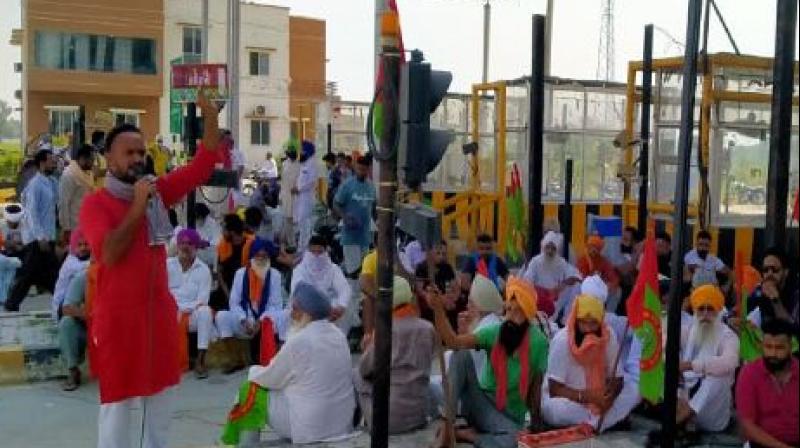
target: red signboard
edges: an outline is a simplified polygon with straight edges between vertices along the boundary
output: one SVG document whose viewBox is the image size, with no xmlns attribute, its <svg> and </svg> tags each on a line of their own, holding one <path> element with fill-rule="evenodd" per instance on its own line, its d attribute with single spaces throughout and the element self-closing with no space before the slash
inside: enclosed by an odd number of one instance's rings
<svg viewBox="0 0 800 448">
<path fill-rule="evenodd" d="M 227 64 L 182 64 L 172 66 L 171 79 L 171 86 L 174 88 L 193 88 L 206 87 L 221 91 L 227 91 Z"/>
</svg>

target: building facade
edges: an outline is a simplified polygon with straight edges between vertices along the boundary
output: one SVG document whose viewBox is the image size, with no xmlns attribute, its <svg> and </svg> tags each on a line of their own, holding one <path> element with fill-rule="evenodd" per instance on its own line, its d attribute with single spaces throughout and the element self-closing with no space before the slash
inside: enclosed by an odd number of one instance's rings
<svg viewBox="0 0 800 448">
<path fill-rule="evenodd" d="M 163 0 L 138 0 L 134 2 L 123 0 L 22 0 L 22 87 L 23 141 L 30 142 L 46 132 L 53 135 L 55 141 L 66 142 L 80 107 L 84 106 L 87 137 L 94 130 L 108 130 L 116 124 L 125 122 L 138 125 L 149 139 L 159 131 L 159 100 L 162 95 L 162 56 L 164 27 Z"/>
<path fill-rule="evenodd" d="M 326 21 L 311 18 L 292 16 L 290 20 L 290 76 L 291 80 L 289 90 L 290 102 L 291 132 L 293 137 L 313 141 L 322 141 L 316 134 L 318 114 L 316 109 L 326 102 Z"/>
<path fill-rule="evenodd" d="M 289 103 L 289 8 L 242 2 L 241 7 L 240 41 L 239 56 L 239 95 L 238 146 L 245 156 L 248 166 L 257 166 L 269 151 L 276 155 L 290 134 Z M 163 63 L 166 68 L 173 63 L 200 63 L 202 58 L 202 0 L 165 0 L 164 50 Z M 209 1 L 208 63 L 226 63 L 227 1 Z M 160 129 L 162 134 L 170 136 L 176 146 L 180 141 L 180 128 L 170 121 L 170 79 L 169 70 L 165 70 L 162 77 L 164 93 L 160 103 L 161 113 Z M 231 128 L 223 112 L 220 116 L 222 125 Z"/>
</svg>

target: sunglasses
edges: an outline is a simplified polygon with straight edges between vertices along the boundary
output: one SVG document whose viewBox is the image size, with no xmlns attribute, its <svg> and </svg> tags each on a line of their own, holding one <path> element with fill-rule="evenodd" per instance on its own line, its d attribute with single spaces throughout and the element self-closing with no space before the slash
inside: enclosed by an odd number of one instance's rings
<svg viewBox="0 0 800 448">
<path fill-rule="evenodd" d="M 772 266 L 765 266 L 762 268 L 762 272 L 765 273 L 780 273 L 782 270 L 783 269 L 778 267 Z"/>
</svg>

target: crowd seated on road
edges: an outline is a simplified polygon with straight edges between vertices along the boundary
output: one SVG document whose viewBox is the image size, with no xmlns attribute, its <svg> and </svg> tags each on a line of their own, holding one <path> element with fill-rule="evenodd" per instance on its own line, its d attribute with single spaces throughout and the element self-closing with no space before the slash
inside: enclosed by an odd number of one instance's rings
<svg viewBox="0 0 800 448">
<path fill-rule="evenodd" d="M 249 368 L 227 420 L 222 441 L 233 445 L 257 437 L 266 426 L 295 444 L 339 440 L 373 424 L 376 346 L 377 272 L 381 253 L 374 248 L 375 187 L 370 178 L 370 156 L 360 156 L 349 162 L 344 154 L 326 156 L 328 172 L 320 175 L 312 143 L 288 144 L 284 159 L 277 161 L 268 155 L 255 193 L 248 198 L 231 189 L 229 202 L 197 204 L 195 228 L 173 223 L 165 272 L 176 307 L 182 344 L 177 355 L 200 381 L 216 373 L 209 362 L 214 349 L 226 355 L 223 375 Z M 596 433 L 630 428 L 632 413 L 657 414 L 660 409 L 640 396 L 640 363 L 644 348 L 626 320 L 626 305 L 640 268 L 645 237 L 635 228 L 625 228 L 619 240 L 590 233 L 581 252 L 564 257 L 565 237 L 554 223 L 539 242 L 540 253 L 521 263 L 510 263 L 498 253 L 493 235 L 477 235 L 474 253 L 453 254 L 445 241 L 427 249 L 399 230 L 392 296 L 392 334 L 389 433 L 404 433 L 437 424 L 435 446 L 447 446 L 454 413 L 462 423 L 452 431 L 458 441 L 481 447 L 516 447 L 520 431 L 542 432 L 588 424 Z M 800 303 L 797 274 L 783 250 L 769 248 L 756 267 L 742 266 L 747 286 L 735 280 L 734 271 L 712 253 L 712 234 L 702 230 L 684 260 L 684 299 L 680 346 L 680 380 L 676 419 L 680 437 L 690 439 L 702 433 L 727 431 L 738 425 L 741 437 L 753 447 L 784 447 L 800 445 L 797 346 Z M 32 286 L 52 293 L 52 308 L 67 378 L 63 390 L 72 391 L 81 386 L 96 270 L 76 212 L 84 195 L 96 188 L 95 168 L 102 149 L 87 144 L 61 163 L 49 148 L 41 148 L 34 159 L 36 172 L 22 189 L 21 203 L 3 209 L 0 296 L 6 311 L 17 312 Z M 670 235 L 657 231 L 655 260 L 662 277 L 670 275 Z M 330 180 L 326 193 L 316 195 L 315 185 L 321 176 Z M 158 163 L 159 170 L 170 170 L 170 163 Z M 362 353 L 354 368 L 350 357 Z"/>
</svg>

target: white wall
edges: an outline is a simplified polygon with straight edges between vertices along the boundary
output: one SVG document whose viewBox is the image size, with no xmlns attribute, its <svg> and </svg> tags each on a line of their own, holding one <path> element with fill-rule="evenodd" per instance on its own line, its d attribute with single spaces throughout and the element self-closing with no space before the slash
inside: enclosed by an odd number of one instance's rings
<svg viewBox="0 0 800 448">
<path fill-rule="evenodd" d="M 240 70 L 239 147 L 244 153 L 249 165 L 254 166 L 262 161 L 267 150 L 277 150 L 290 136 L 289 105 L 289 8 L 243 3 L 241 7 Z M 165 10 L 164 67 L 168 67 L 170 61 L 182 55 L 184 26 L 202 26 L 202 0 L 165 0 Z M 226 63 L 226 32 L 227 0 L 209 0 L 209 63 Z M 250 117 L 256 105 L 265 105 L 270 123 L 271 140 L 269 146 L 255 146 L 250 143 L 251 126 Z M 249 52 L 250 48 L 271 49 L 269 76 L 249 76 Z M 169 70 L 164 70 L 164 95 L 160 101 L 161 113 L 160 129 L 163 136 L 169 134 L 169 100 L 170 78 Z M 229 127 L 224 110 L 220 117 L 221 126 Z"/>
</svg>

